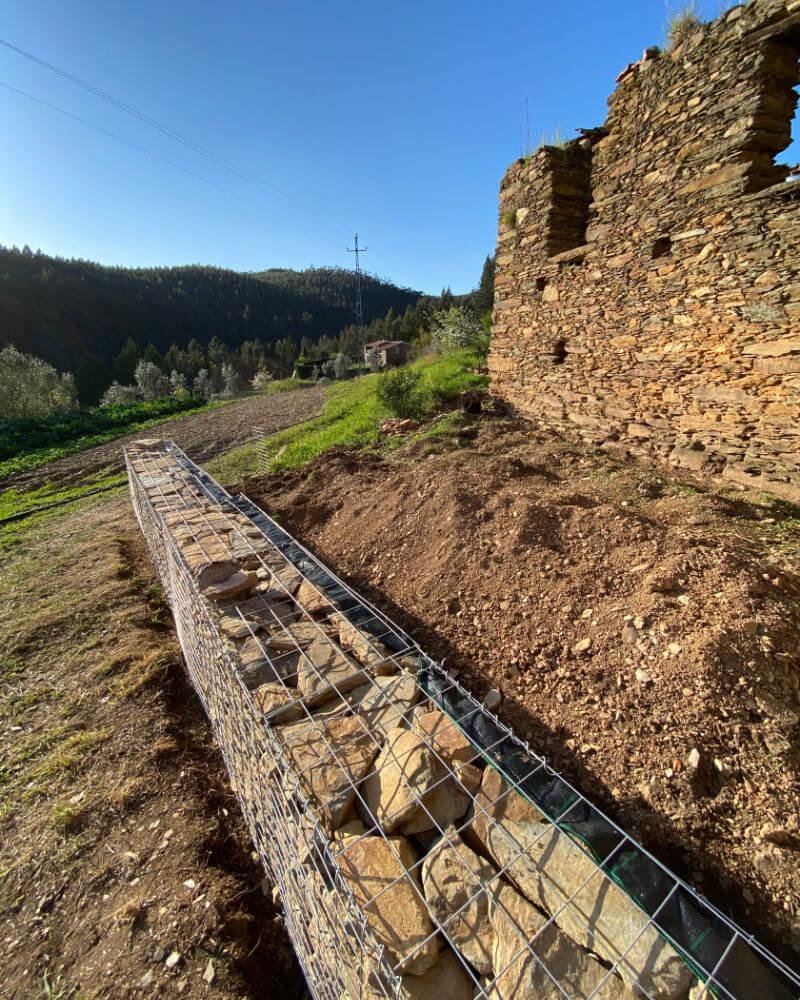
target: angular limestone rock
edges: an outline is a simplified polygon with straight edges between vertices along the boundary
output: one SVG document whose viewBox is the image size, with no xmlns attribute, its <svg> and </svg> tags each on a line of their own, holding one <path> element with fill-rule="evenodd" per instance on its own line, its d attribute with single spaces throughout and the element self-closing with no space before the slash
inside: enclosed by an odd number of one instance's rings
<svg viewBox="0 0 800 1000">
<path fill-rule="evenodd" d="M 291 566 L 287 564 L 273 569 L 270 579 L 270 586 L 274 587 L 278 590 L 289 595 L 295 595 L 303 580 L 302 575 Z"/>
<path fill-rule="evenodd" d="M 363 795 L 371 814 L 384 832 L 391 832 L 402 825 L 404 833 L 415 833 L 451 823 L 463 815 L 469 804 L 469 797 L 456 783 L 449 770 L 442 764 L 422 741 L 417 733 L 399 727 L 387 732 L 385 745 L 376 763 L 375 769 L 364 782 Z"/>
<path fill-rule="evenodd" d="M 497 803 L 492 803 L 507 787 L 498 774 L 487 768 L 480 791 L 476 797 L 473 830 L 489 854 L 527 898 L 549 914 L 555 914 L 556 923 L 575 943 L 613 963 L 632 945 L 619 967 L 620 975 L 633 986 L 637 984 L 656 1000 L 674 1000 L 685 997 L 693 977 L 675 951 L 652 926 L 646 927 L 647 917 L 617 885 L 605 875 L 574 841 L 550 824 L 543 822 L 537 809 L 512 789 Z"/>
<path fill-rule="evenodd" d="M 443 926 L 445 933 L 454 947 L 474 968 L 480 975 L 490 975 L 493 967 L 492 953 L 494 941 L 494 934 L 489 918 L 489 895 L 484 886 L 491 885 L 497 874 L 495 867 L 471 850 L 451 827 L 445 830 L 444 837 L 433 846 L 422 865 L 422 880 L 425 896 L 435 916 Z"/>
<path fill-rule="evenodd" d="M 497 978 L 487 992 L 490 1000 L 562 1000 L 565 994 L 571 997 L 595 996 L 599 1000 L 630 1000 L 631 994 L 620 979 L 607 969 L 590 954 L 578 947 L 552 923 L 547 926 L 547 918 L 509 885 L 499 884 L 491 896 L 490 919 L 494 934 L 493 965 Z M 551 975 L 557 981 L 563 992 L 554 983 Z"/>
<path fill-rule="evenodd" d="M 399 973 L 421 975 L 435 964 L 439 948 L 439 941 L 423 900 L 416 870 L 417 857 L 410 843 L 402 837 L 369 836 L 361 838 L 346 837 L 336 845 L 336 859 L 374 934 L 390 953 Z"/>
<path fill-rule="evenodd" d="M 402 977 L 403 987 L 408 997 L 414 1000 L 471 1000 L 475 994 L 476 984 L 463 965 L 449 948 L 443 948 L 434 964 L 425 972 L 418 976 L 407 975 Z"/>
<path fill-rule="evenodd" d="M 355 797 L 355 789 L 370 769 L 379 748 L 359 719 L 351 717 L 335 718 L 326 722 L 322 720 L 308 721 L 277 727 L 275 731 L 283 742 L 288 756 L 307 791 L 320 808 L 332 831 L 340 826 Z"/>
<path fill-rule="evenodd" d="M 352 690 L 351 698 L 359 713 L 371 728 L 383 735 L 400 724 L 408 711 L 417 702 L 419 690 L 415 680 L 410 674 L 379 676 Z"/>
<path fill-rule="evenodd" d="M 332 619 L 338 630 L 338 640 L 342 648 L 350 653 L 364 665 L 376 666 L 391 656 L 391 650 L 368 633 L 363 632 L 343 615 L 339 614 Z M 392 664 L 392 673 L 397 671 Z"/>
<path fill-rule="evenodd" d="M 258 582 L 255 572 L 238 570 L 227 578 L 203 588 L 202 594 L 210 600 L 219 601 L 226 601 L 250 590 Z"/>
<path fill-rule="evenodd" d="M 190 572 L 201 590 L 228 579 L 239 570 L 238 564 L 229 558 L 227 549 L 219 543 L 208 547 L 212 551 L 206 552 L 206 545 L 202 549 L 196 545 L 184 547 L 182 551 Z"/>
<path fill-rule="evenodd" d="M 327 610 L 331 610 L 333 606 L 330 601 L 319 593 L 317 589 L 310 581 L 303 579 L 296 593 L 296 598 L 299 604 L 310 614 L 317 614 Z"/>
<path fill-rule="evenodd" d="M 363 683 L 367 675 L 364 670 L 358 663 L 339 651 L 332 642 L 320 637 L 307 648 L 299 666 L 297 686 L 302 695 L 306 698 L 309 704 L 317 704 L 338 694 L 344 694 Z"/>
<path fill-rule="evenodd" d="M 292 695 L 291 689 L 287 690 L 280 682 L 267 682 L 259 686 L 253 693 L 253 697 L 258 707 L 266 716 L 270 716 L 270 722 L 287 721 L 299 718 L 303 715 L 301 707 L 295 703 L 296 699 Z"/>
<path fill-rule="evenodd" d="M 473 830 L 483 844 L 487 844 L 489 827 L 494 823 L 500 823 L 507 820 L 520 824 L 537 824 L 547 822 L 547 818 L 532 804 L 507 783 L 494 768 L 487 766 L 484 770 L 479 794 L 476 798 L 473 825 Z"/>
<path fill-rule="evenodd" d="M 433 829 L 441 829 L 459 820 L 466 812 L 474 795 L 478 791 L 481 780 L 481 771 L 472 765 L 456 763 L 452 769 L 452 776 L 432 788 L 424 797 L 425 808 L 420 807 L 400 825 L 399 832 L 405 835 L 420 834 Z M 440 765 L 436 765 L 445 773 L 445 768 Z"/>
<path fill-rule="evenodd" d="M 305 621 L 300 621 L 286 626 L 276 625 L 270 632 L 269 637 L 264 641 L 269 648 L 279 651 L 295 651 L 299 648 L 303 649 L 322 638 L 323 634 L 315 623 Z"/>
<path fill-rule="evenodd" d="M 413 727 L 429 744 L 437 754 L 449 763 L 468 763 L 472 761 L 478 756 L 477 752 L 458 726 L 443 713 L 435 709 L 416 716 L 413 723 Z"/>
</svg>

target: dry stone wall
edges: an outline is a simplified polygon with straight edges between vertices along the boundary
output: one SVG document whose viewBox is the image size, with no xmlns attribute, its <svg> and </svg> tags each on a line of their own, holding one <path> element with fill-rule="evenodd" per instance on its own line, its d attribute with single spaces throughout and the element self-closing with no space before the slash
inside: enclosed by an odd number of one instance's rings
<svg viewBox="0 0 800 1000">
<path fill-rule="evenodd" d="M 652 49 L 620 75 L 605 125 L 562 147 L 546 147 L 510 167 L 501 183 L 493 332 L 489 362 L 494 392 L 521 413 L 595 444 L 622 442 L 635 454 L 647 454 L 680 466 L 713 472 L 800 503 L 800 185 L 774 157 L 790 144 L 800 71 L 800 0 L 754 0 L 695 30 L 683 43 L 662 54 Z"/>
</svg>

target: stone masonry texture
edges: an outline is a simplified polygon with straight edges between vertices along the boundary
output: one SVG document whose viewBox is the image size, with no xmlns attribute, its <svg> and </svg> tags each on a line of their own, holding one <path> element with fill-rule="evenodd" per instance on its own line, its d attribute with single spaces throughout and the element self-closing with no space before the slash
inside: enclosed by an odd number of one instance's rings
<svg viewBox="0 0 800 1000">
<path fill-rule="evenodd" d="M 547 146 L 510 166 L 501 184 L 493 330 L 489 361 L 493 392 L 521 414 L 597 446 L 618 442 L 633 453 L 714 474 L 800 503 L 800 184 L 774 158 L 789 145 L 800 77 L 800 0 L 754 0 L 694 29 L 681 43 L 662 53 L 652 49 L 620 75 L 605 124 L 560 147 Z"/>
</svg>

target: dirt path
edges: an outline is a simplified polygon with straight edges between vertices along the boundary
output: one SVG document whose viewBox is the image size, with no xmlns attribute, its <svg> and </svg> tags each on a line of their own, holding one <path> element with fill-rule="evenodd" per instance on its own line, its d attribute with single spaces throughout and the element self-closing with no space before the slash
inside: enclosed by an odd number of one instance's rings
<svg viewBox="0 0 800 1000">
<path fill-rule="evenodd" d="M 323 392 L 321 388 L 311 387 L 268 396 L 250 397 L 219 408 L 175 418 L 74 455 L 57 460 L 30 472 L 20 474 L 3 481 L 2 488 L 32 489 L 49 481 L 61 484 L 77 481 L 99 473 L 108 474 L 123 469 L 122 448 L 126 442 L 145 436 L 171 438 L 196 461 L 201 462 L 248 440 L 261 433 L 269 434 L 317 415 L 322 408 Z"/>
<path fill-rule="evenodd" d="M 169 617 L 162 604 L 127 498 L 102 499 L 30 530 L 30 537 L 0 567 L 0 932 L 0 998 L 126 998 L 145 995 L 233 998 L 304 997 L 304 985 L 260 868 L 252 859 L 250 844 L 202 709 L 185 679 Z"/>
<path fill-rule="evenodd" d="M 344 452 L 326 455 L 302 471 L 245 483 L 244 490 L 411 632 L 429 652 L 460 672 L 476 694 L 496 686 L 504 695 L 502 713 L 531 744 L 662 858 L 797 965 L 800 948 L 800 651 L 800 511 L 762 496 L 715 488 L 578 448 L 529 427 L 510 423 L 482 425 L 451 444 L 419 444 L 390 460 Z"/>
</svg>

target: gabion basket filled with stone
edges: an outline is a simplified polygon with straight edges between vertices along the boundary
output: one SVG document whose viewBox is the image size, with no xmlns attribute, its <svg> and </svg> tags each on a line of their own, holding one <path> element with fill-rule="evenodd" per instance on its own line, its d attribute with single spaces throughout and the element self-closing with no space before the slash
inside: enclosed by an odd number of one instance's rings
<svg viewBox="0 0 800 1000">
<path fill-rule="evenodd" d="M 788 1000 L 800 996 L 799 977 L 669 871 L 583 797 L 417 646 L 409 636 L 343 582 L 245 496 L 231 496 L 170 442 L 143 439 L 127 449 L 126 460 L 133 506 L 169 600 L 188 672 L 209 717 L 253 841 L 284 906 L 286 924 L 313 996 L 330 1000 L 401 997 L 437 1000 L 565 998 L 711 998 Z"/>
</svg>

